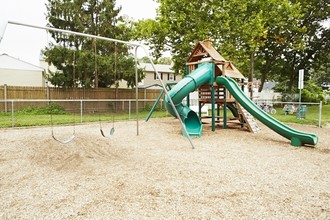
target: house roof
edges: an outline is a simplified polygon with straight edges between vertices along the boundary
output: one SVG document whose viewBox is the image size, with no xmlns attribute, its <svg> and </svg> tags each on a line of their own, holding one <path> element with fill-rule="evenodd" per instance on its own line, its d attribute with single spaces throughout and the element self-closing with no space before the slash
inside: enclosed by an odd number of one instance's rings
<svg viewBox="0 0 330 220">
<path fill-rule="evenodd" d="M 276 83 L 273 81 L 267 81 L 269 82 L 265 82 L 263 86 L 263 90 L 268 90 L 266 89 L 271 90 L 276 86 Z"/>
<path fill-rule="evenodd" d="M 171 69 L 172 67 L 172 65 L 162 64 L 155 64 L 155 68 L 156 68 L 158 72 L 165 73 L 173 73 L 175 72 Z M 139 67 L 144 69 L 147 72 L 155 72 L 151 64 L 149 63 L 140 63 Z"/>
<path fill-rule="evenodd" d="M 6 69 L 19 70 L 38 71 L 43 71 L 44 69 L 40 67 L 27 62 L 14 57 L 10 56 L 7 54 L 1 54 L 0 57 L 0 69 Z"/>
</svg>

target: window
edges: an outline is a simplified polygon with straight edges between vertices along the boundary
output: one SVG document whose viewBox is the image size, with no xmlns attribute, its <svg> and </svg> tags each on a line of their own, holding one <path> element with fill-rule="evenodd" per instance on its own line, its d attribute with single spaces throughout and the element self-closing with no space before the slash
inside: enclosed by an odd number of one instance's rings
<svg viewBox="0 0 330 220">
<path fill-rule="evenodd" d="M 156 73 L 154 73 L 154 80 L 158 80 L 158 77 Z M 159 73 L 159 74 L 161 77 L 162 80 L 163 78 L 163 73 Z"/>
<path fill-rule="evenodd" d="M 169 72 L 168 77 L 168 81 L 175 81 L 176 80 L 176 76 L 174 74 L 170 74 Z"/>
</svg>

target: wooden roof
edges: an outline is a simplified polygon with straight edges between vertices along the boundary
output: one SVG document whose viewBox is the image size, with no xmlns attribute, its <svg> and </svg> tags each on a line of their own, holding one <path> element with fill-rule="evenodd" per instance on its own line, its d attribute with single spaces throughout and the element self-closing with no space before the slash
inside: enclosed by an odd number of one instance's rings
<svg viewBox="0 0 330 220">
<path fill-rule="evenodd" d="M 225 76 L 227 76 L 233 78 L 237 78 L 241 79 L 245 78 L 234 65 L 230 62 L 228 62 L 226 66 L 225 64 Z M 216 66 L 220 69 L 223 68 L 222 65 L 218 65 Z"/>
<path fill-rule="evenodd" d="M 206 58 L 212 58 L 213 61 L 218 62 L 222 62 L 229 63 L 228 65 L 224 65 L 226 69 L 225 70 L 225 75 L 234 78 L 245 78 L 233 64 L 229 61 L 228 61 L 218 53 L 212 45 L 212 41 L 208 39 L 203 41 L 198 42 L 194 49 L 189 57 L 188 56 L 187 62 L 196 62 Z M 222 65 L 216 65 L 220 70 L 222 73 Z"/>
</svg>

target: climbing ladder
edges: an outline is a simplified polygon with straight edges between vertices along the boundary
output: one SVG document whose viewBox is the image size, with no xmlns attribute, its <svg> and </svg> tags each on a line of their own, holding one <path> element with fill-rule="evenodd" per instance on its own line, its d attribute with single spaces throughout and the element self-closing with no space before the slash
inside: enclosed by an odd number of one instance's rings
<svg viewBox="0 0 330 220">
<path fill-rule="evenodd" d="M 236 101 L 236 104 L 239 114 L 242 119 L 242 121 L 241 122 L 246 124 L 246 126 L 250 132 L 256 133 L 261 130 L 257 123 L 257 122 L 253 116 L 242 106 Z"/>
</svg>

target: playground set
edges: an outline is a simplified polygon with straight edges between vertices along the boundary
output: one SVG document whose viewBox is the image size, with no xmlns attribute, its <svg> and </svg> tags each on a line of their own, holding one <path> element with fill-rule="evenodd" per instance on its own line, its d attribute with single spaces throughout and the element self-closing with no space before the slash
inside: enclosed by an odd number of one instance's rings
<svg viewBox="0 0 330 220">
<path fill-rule="evenodd" d="M 187 137 L 193 148 L 194 148 L 191 137 L 201 137 L 203 128 L 202 124 L 201 109 L 206 104 L 211 104 L 212 131 L 215 131 L 215 123 L 220 121 L 220 107 L 223 106 L 223 127 L 227 128 L 227 108 L 231 111 L 242 127 L 247 127 L 251 132 L 256 132 L 258 129 L 253 116 L 277 133 L 290 140 L 293 146 L 315 145 L 319 139 L 316 135 L 298 131 L 289 127 L 272 117 L 261 109 L 252 101 L 247 97 L 234 79 L 243 79 L 244 77 L 235 67 L 231 62 L 226 60 L 215 50 L 210 40 L 206 40 L 198 42 L 188 59 L 186 65 L 186 77 L 174 85 L 165 85 L 163 82 L 144 45 L 135 43 L 88 34 L 48 27 L 44 27 L 10 21 L 1 24 L 0 29 L 0 44 L 7 25 L 8 24 L 16 25 L 51 31 L 60 32 L 64 34 L 76 36 L 89 37 L 95 40 L 97 39 L 134 46 L 135 56 L 135 82 L 138 86 L 137 67 L 137 52 L 138 48 L 142 48 L 149 59 L 163 89 L 161 95 L 165 94 L 165 106 L 168 112 L 180 120 L 183 135 Z M 189 98 L 189 93 L 198 90 L 199 102 L 198 109 L 199 115 L 189 107 L 189 100 L 186 106 L 181 102 L 187 97 Z M 137 135 L 139 135 L 138 104 L 138 88 L 136 85 L 136 113 Z M 66 140 L 62 141 L 56 138 L 52 129 L 52 137 L 56 140 L 64 144 L 73 140 L 75 136 L 75 128 L 72 135 Z M 155 106 L 161 97 L 159 97 L 151 111 L 147 119 L 148 120 Z M 100 123 L 100 131 L 103 136 L 109 136 L 104 134 Z M 109 137 L 114 134 L 114 128 L 112 128 Z M 217 115 L 214 113 L 217 105 Z"/>
<path fill-rule="evenodd" d="M 293 129 L 274 118 L 260 108 L 243 92 L 243 84 L 241 88 L 234 79 L 241 80 L 245 78 L 230 61 L 225 60 L 215 49 L 210 40 L 206 40 L 198 42 L 188 59 L 186 65 L 186 76 L 176 84 L 169 85 L 165 88 L 168 89 L 168 95 L 165 95 L 165 107 L 170 114 L 177 117 L 175 111 L 178 112 L 187 132 L 190 137 L 201 137 L 203 128 L 203 121 L 206 117 L 211 118 L 212 131 L 215 131 L 216 123 L 220 123 L 222 117 L 223 128 L 227 128 L 229 123 L 234 123 L 240 125 L 240 127 L 245 128 L 252 132 L 257 132 L 259 128 L 254 117 L 274 131 L 291 141 L 291 145 L 295 146 L 310 145 L 315 145 L 319 138 L 313 134 L 306 133 Z M 193 111 L 189 105 L 189 93 L 198 90 L 198 111 Z M 211 116 L 202 117 L 201 113 L 202 107 L 207 104 L 211 104 Z M 227 112 L 228 108 L 233 114 L 235 121 L 227 119 Z M 158 99 L 151 110 L 146 120 L 148 120 L 157 103 L 164 92 L 163 90 Z M 224 116 L 220 117 L 220 110 L 222 106 Z M 187 96 L 187 106 L 182 102 Z M 183 128 L 182 134 L 187 135 Z M 170 99 L 173 101 L 174 105 L 171 104 Z"/>
</svg>

